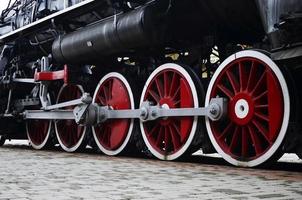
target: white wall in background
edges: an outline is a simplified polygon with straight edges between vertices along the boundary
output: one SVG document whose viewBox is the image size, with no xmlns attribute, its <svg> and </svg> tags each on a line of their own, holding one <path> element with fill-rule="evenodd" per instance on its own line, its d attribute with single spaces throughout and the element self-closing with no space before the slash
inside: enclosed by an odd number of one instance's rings
<svg viewBox="0 0 302 200">
<path fill-rule="evenodd" d="M 8 4 L 9 0 L 0 0 L 0 12 L 2 12 L 2 10 L 6 8 Z M 11 4 L 12 3 L 13 3 L 14 0 L 12 0 Z"/>
</svg>

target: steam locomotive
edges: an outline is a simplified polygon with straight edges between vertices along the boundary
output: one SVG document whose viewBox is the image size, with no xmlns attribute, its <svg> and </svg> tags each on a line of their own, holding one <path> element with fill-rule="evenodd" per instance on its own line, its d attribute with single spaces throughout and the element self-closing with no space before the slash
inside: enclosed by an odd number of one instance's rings
<svg viewBox="0 0 302 200">
<path fill-rule="evenodd" d="M 1 14 L 0 23 L 0 145 L 9 139 L 28 139 L 34 149 L 50 148 L 58 144 L 66 152 L 74 152 L 90 146 L 108 155 L 143 153 L 164 160 L 176 160 L 189 155 L 200 149 L 205 153 L 218 153 L 228 162 L 236 166 L 253 167 L 272 163 L 285 153 L 295 153 L 302 158 L 302 103 L 302 4 L 299 0 L 116 0 L 13 0 Z"/>
</svg>

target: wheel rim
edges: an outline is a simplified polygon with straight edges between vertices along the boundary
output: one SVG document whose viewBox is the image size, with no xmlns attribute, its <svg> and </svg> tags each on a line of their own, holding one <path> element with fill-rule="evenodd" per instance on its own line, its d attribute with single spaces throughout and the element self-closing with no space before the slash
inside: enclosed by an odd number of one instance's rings
<svg viewBox="0 0 302 200">
<path fill-rule="evenodd" d="M 143 91 L 140 103 L 142 104 L 145 101 L 149 101 L 166 109 L 175 108 L 183 108 L 198 107 L 198 100 L 195 86 L 190 76 L 186 70 L 180 66 L 172 63 L 163 65 L 158 68 L 152 73 L 147 81 Z M 140 126 L 144 141 L 153 155 L 162 160 L 172 160 L 176 159 L 185 153 L 189 146 L 190 146 L 196 131 L 197 123 L 197 117 L 184 117 L 180 118 L 176 117 L 170 117 L 147 122 L 140 122 Z"/>
<path fill-rule="evenodd" d="M 230 163 L 239 166 L 256 166 L 262 164 L 274 155 L 282 142 L 287 128 L 289 116 L 289 101 L 288 90 L 283 75 L 276 65 L 268 57 L 261 53 L 253 51 L 243 51 L 228 58 L 219 68 L 215 73 L 210 83 L 206 97 L 206 107 L 209 103 L 210 99 L 219 96 L 228 99 L 228 115 L 226 120 L 216 122 L 212 122 L 206 117 L 206 125 L 211 141 L 218 152 Z"/>
<path fill-rule="evenodd" d="M 68 152 L 72 152 L 76 151 L 82 146 L 86 133 L 86 126 L 80 126 L 74 121 L 76 120 L 57 120 L 55 123 L 55 129 L 57 138 L 59 142 L 59 143 L 64 150 Z M 60 103 L 77 99 L 81 98 L 84 93 L 83 87 L 79 85 L 75 85 L 69 84 L 71 85 L 64 85 L 60 90 L 57 99 L 57 103 Z M 68 110 L 72 110 L 76 106 L 69 106 L 62 109 Z"/>
<path fill-rule="evenodd" d="M 101 106 L 107 106 L 110 108 L 108 109 L 117 110 L 134 109 L 134 103 L 133 94 L 129 84 L 125 78 L 121 74 L 117 73 L 109 73 L 100 81 L 97 87 L 93 98 L 93 102 Z M 132 134 L 134 119 L 111 119 L 92 128 L 93 134 L 97 145 L 102 152 L 108 155 L 116 155 L 123 151 L 128 143 Z"/>
<path fill-rule="evenodd" d="M 26 123 L 26 128 L 28 140 L 30 141 L 31 146 L 35 149 L 41 149 L 45 147 L 48 141 L 50 135 L 51 129 L 51 121 L 49 120 L 28 120 Z"/>
</svg>

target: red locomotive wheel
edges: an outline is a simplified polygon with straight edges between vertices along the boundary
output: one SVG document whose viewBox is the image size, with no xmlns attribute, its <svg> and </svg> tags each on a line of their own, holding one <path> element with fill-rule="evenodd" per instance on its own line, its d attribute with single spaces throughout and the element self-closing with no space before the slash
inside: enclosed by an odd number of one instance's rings
<svg viewBox="0 0 302 200">
<path fill-rule="evenodd" d="M 176 64 L 166 64 L 159 67 L 151 74 L 145 85 L 140 102 L 141 104 L 145 101 L 149 101 L 166 109 L 177 108 L 186 108 L 199 107 L 198 98 L 196 88 L 192 79 L 188 72 L 182 67 Z M 198 117 L 171 117 L 169 118 L 164 118 L 154 121 L 140 122 L 140 127 L 144 141 L 151 153 L 158 158 L 164 160 L 173 160 L 178 158 L 184 154 L 187 151 L 191 144 L 195 135 L 197 128 Z"/>
<path fill-rule="evenodd" d="M 52 126 L 52 124 L 50 120 L 27 120 L 26 122 L 26 126 L 27 136 L 30 143 L 33 148 L 39 150 L 44 148 L 47 147 L 49 143 Z"/>
<path fill-rule="evenodd" d="M 97 87 L 93 98 L 93 102 L 101 106 L 108 106 L 110 109 L 117 110 L 134 109 L 134 103 L 133 94 L 129 84 L 125 78 L 121 74 L 113 72 L 106 75 L 99 83 Z M 134 120 L 132 119 L 111 119 L 92 128 L 93 135 L 96 143 L 100 150 L 107 155 L 117 155 L 123 151 L 126 147 L 130 139 L 133 130 Z"/>
<path fill-rule="evenodd" d="M 284 138 L 287 129 L 289 117 L 289 96 L 287 86 L 284 78 L 281 72 L 274 62 L 264 54 L 254 51 L 242 51 L 230 57 L 222 63 L 215 73 L 209 85 L 206 97 L 206 107 L 209 103 L 210 99 L 217 96 L 224 97 L 228 100 L 228 114 L 226 120 L 215 122 L 206 119 L 207 130 L 212 143 L 218 152 L 222 155 L 224 159 L 234 165 L 252 167 L 262 164 L 271 159 L 274 158 Z"/>
<path fill-rule="evenodd" d="M 74 152 L 81 149 L 86 147 L 87 144 L 85 140 L 87 130 L 87 126 L 80 126 L 73 120 L 57 120 L 55 123 L 55 129 L 57 138 L 61 147 L 67 152 Z M 70 85 L 64 85 L 60 90 L 57 99 L 57 103 L 60 103 L 73 100 L 80 98 L 81 98 L 84 93 L 82 86 L 69 84 Z M 75 106 L 65 107 L 64 109 L 68 110 L 72 110 Z"/>
</svg>

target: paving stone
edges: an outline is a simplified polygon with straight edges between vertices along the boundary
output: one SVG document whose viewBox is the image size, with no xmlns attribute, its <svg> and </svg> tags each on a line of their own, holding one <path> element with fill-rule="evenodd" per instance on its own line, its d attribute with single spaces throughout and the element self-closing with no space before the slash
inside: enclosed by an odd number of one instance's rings
<svg viewBox="0 0 302 200">
<path fill-rule="evenodd" d="M 85 153 L 70 154 L 58 151 L 35 151 L 27 147 L 14 147 L 7 145 L 0 149 L 0 199 L 16 199 L 20 200 L 27 199 L 65 199 L 107 199 L 111 200 L 170 199 L 233 199 L 237 200 L 254 199 L 302 199 L 302 172 L 280 170 L 246 169 L 232 167 L 228 166 L 197 163 L 175 162 L 160 162 L 156 160 L 136 158 L 118 157 L 107 157 L 99 154 Z"/>
</svg>

